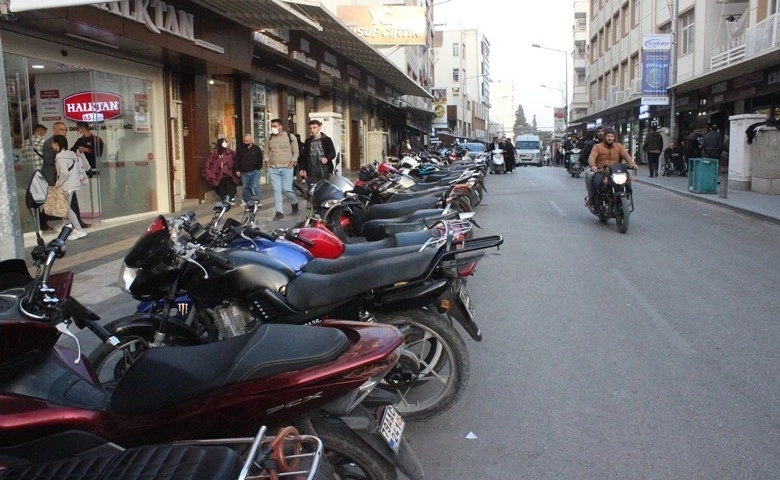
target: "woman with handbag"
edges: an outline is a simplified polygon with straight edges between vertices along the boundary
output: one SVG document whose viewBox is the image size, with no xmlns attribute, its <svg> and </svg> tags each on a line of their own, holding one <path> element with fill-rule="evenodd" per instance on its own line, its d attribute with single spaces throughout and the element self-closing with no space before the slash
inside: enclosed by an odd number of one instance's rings
<svg viewBox="0 0 780 480">
<path fill-rule="evenodd" d="M 50 188 L 50 195 L 52 194 L 51 190 L 58 188 L 64 190 L 67 196 L 67 201 L 69 206 L 74 192 L 81 187 L 82 183 L 79 178 L 81 159 L 77 156 L 75 152 L 68 150 L 68 142 L 66 137 L 62 135 L 55 135 L 52 139 L 52 147 L 56 154 L 55 159 L 55 164 L 57 172 L 57 179 L 54 186 Z M 69 207 L 67 217 L 74 229 L 68 239 L 73 240 L 85 237 L 88 234 L 83 230 L 73 209 Z"/>
</svg>

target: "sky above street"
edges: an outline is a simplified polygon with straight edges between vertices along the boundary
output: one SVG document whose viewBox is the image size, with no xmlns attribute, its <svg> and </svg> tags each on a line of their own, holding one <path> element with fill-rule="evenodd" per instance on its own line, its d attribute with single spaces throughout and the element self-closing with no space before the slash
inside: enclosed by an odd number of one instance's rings
<svg viewBox="0 0 780 480">
<path fill-rule="evenodd" d="M 544 47 L 571 52 L 573 43 L 573 0 L 522 0 L 518 1 L 496 0 L 434 0 L 434 22 L 438 29 L 478 28 L 488 38 L 491 48 L 490 68 L 492 81 L 513 81 L 515 86 L 515 101 L 522 105 L 528 122 L 536 115 L 538 127 L 553 129 L 553 110 L 547 107 L 562 107 L 564 102 L 561 90 L 565 87 L 566 63 L 570 57 L 565 53 L 530 47 L 534 43 Z M 572 82 L 569 78 L 569 99 L 571 99 Z M 569 77 L 572 73 L 572 66 L 569 62 Z M 541 88 L 542 84 L 551 88 Z"/>
</svg>

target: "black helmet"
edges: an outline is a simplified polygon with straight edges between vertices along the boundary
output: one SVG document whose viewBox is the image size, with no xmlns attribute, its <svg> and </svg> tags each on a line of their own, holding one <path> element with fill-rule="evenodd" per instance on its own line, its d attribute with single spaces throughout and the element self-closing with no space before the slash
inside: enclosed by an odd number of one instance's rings
<svg viewBox="0 0 780 480">
<path fill-rule="evenodd" d="M 359 169 L 358 178 L 361 181 L 368 181 L 374 178 L 377 174 L 375 169 L 373 165 L 368 164 L 363 166 Z"/>
</svg>

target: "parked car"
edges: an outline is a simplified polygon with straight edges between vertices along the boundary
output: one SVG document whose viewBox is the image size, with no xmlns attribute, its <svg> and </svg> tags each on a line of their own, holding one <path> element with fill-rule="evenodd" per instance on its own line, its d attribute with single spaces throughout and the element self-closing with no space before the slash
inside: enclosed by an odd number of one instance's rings
<svg viewBox="0 0 780 480">
<path fill-rule="evenodd" d="M 486 152 L 485 145 L 481 143 L 473 142 L 463 143 L 459 144 L 460 147 L 468 151 L 468 156 L 472 159 L 474 159 L 485 154 Z"/>
</svg>

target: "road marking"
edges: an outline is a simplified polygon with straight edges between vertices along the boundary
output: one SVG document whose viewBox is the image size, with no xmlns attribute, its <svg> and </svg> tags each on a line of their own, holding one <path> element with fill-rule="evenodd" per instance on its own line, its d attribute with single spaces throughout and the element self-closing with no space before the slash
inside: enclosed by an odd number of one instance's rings
<svg viewBox="0 0 780 480">
<path fill-rule="evenodd" d="M 550 201 L 551 206 L 557 211 L 559 215 L 564 217 L 567 216 L 567 215 L 564 210 L 557 205 L 554 201 Z"/>
<path fill-rule="evenodd" d="M 669 322 L 654 309 L 645 296 L 644 296 L 625 278 L 619 270 L 611 270 L 630 294 L 636 299 L 638 304 L 647 312 L 651 319 L 651 323 L 672 345 L 681 355 L 696 355 L 695 351 L 686 340 L 685 341 Z"/>
</svg>

